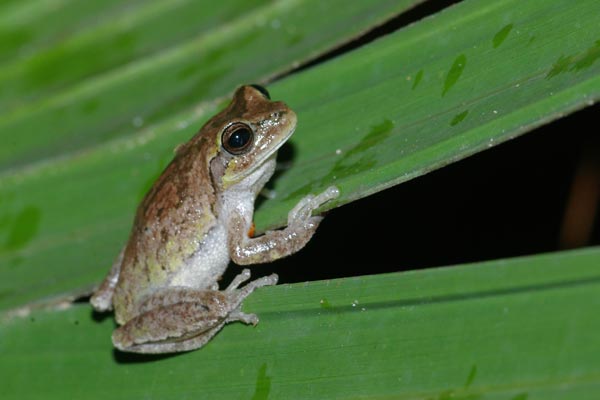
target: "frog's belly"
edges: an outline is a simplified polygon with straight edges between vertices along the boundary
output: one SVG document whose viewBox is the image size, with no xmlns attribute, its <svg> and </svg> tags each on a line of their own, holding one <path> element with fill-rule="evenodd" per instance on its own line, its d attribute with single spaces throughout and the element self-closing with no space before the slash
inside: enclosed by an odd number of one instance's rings
<svg viewBox="0 0 600 400">
<path fill-rule="evenodd" d="M 181 268 L 171 276 L 169 281 L 168 286 L 177 286 L 190 287 L 200 289 L 208 288 L 218 281 L 225 270 L 230 260 L 227 243 L 227 231 L 225 227 L 218 223 L 209 231 L 203 240 L 201 245 L 197 252 L 189 258 Z"/>
</svg>

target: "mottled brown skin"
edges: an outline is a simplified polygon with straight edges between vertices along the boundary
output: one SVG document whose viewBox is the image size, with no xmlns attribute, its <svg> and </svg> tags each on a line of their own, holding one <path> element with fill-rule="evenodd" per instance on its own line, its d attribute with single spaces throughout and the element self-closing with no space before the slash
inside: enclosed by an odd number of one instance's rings
<svg viewBox="0 0 600 400">
<path fill-rule="evenodd" d="M 113 302 L 126 305 L 116 311 L 117 322 L 123 323 L 133 316 L 136 304 L 135 298 L 155 285 L 159 285 L 168 278 L 171 269 L 175 269 L 197 249 L 190 247 L 182 247 L 183 244 L 196 242 L 212 228 L 216 220 L 213 209 L 216 195 L 210 183 L 209 161 L 214 155 L 206 152 L 214 146 L 202 147 L 203 142 L 215 140 L 200 132 L 193 142 L 178 151 L 178 155 L 168 166 L 150 190 L 138 208 L 129 240 L 124 252 L 119 281 L 115 290 Z M 186 157 L 186 153 L 193 151 L 196 145 L 198 153 L 196 157 Z M 171 241 L 177 248 L 167 250 L 167 244 Z M 160 271 L 150 271 L 156 266 L 160 267 Z M 136 279 L 142 276 L 146 279 Z"/>
<path fill-rule="evenodd" d="M 144 353 L 162 353 L 195 349 L 207 343 L 226 323 L 234 321 L 257 324 L 257 316 L 241 312 L 242 301 L 258 287 L 277 284 L 276 274 L 249 282 L 241 288 L 237 287 L 249 279 L 250 273 L 246 269 L 234 279 L 227 289 L 219 292 L 217 283 L 231 259 L 240 264 L 266 262 L 289 255 L 303 247 L 314 233 L 322 217 L 311 215 L 312 211 L 338 195 L 337 188 L 330 188 L 316 196 L 306 196 L 289 212 L 287 228 L 268 232 L 256 238 L 247 237 L 252 225 L 255 198 L 274 172 L 276 151 L 293 133 L 296 123 L 296 116 L 284 103 L 270 101 L 261 90 L 251 86 L 244 86 L 237 90 L 230 105 L 206 123 L 197 135 L 177 149 L 175 157 L 147 194 L 138 208 L 129 240 L 91 301 L 96 310 L 103 311 L 114 308 L 117 322 L 120 326 L 113 334 L 113 344 L 121 350 Z M 229 135 L 233 132 L 246 132 L 241 135 Z"/>
<path fill-rule="evenodd" d="M 130 237 L 124 253 L 119 281 L 116 287 L 113 302 L 125 306 L 116 309 L 116 322 L 124 323 L 136 314 L 136 298 L 167 280 L 171 271 L 176 270 L 197 250 L 201 240 L 214 225 L 218 216 L 218 211 L 215 206 L 218 193 L 224 189 L 221 185 L 216 185 L 212 182 L 210 163 L 217 156 L 220 143 L 220 136 L 213 133 L 222 130 L 231 122 L 233 114 L 237 119 L 250 122 L 258 125 L 275 111 L 282 113 L 288 112 L 287 106 L 280 102 L 272 102 L 265 100 L 261 94 L 251 87 L 246 86 L 239 89 L 228 107 L 209 120 L 191 140 L 178 148 L 176 156 L 154 184 L 138 207 Z M 234 173 L 247 170 L 254 160 L 252 153 L 237 157 Z M 173 243 L 172 247 L 167 250 L 167 243 Z M 195 242 L 197 246 L 188 246 Z"/>
</svg>

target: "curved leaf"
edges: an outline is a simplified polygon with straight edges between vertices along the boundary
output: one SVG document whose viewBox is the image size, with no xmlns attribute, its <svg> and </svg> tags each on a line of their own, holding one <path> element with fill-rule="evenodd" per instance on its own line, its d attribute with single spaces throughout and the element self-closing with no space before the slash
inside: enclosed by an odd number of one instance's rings
<svg viewBox="0 0 600 400">
<path fill-rule="evenodd" d="M 276 198 L 263 202 L 256 215 L 259 229 L 282 224 L 288 211 L 302 195 L 336 183 L 343 195 L 328 207 L 339 205 L 409 179 L 499 143 L 592 102 L 600 97 L 600 28 L 596 20 L 597 1 L 581 1 L 576 8 L 567 0 L 523 2 L 507 1 L 499 2 L 467 1 L 351 53 L 273 84 L 270 88 L 275 99 L 284 99 L 299 113 L 299 127 L 291 142 L 294 150 L 293 166 L 275 179 Z M 207 103 L 195 110 L 183 111 L 144 128 L 140 134 L 117 139 L 75 156 L 0 175 L 0 244 L 0 309 L 6 309 L 34 299 L 89 284 L 101 278 L 126 236 L 136 203 L 172 156 L 174 146 L 187 138 L 217 109 L 215 103 Z M 22 214 L 35 221 L 25 234 L 20 232 Z"/>
<path fill-rule="evenodd" d="M 600 301 L 600 248 L 412 272 L 262 288 L 247 300 L 244 309 L 258 314 L 262 321 L 254 328 L 239 323 L 227 325 L 204 349 L 176 356 L 140 357 L 111 351 L 110 335 L 115 326 L 110 317 L 99 321 L 87 305 L 80 304 L 59 312 L 37 312 L 5 323 L 0 338 L 0 372 L 3 378 L 3 399 L 84 397 L 89 398 L 213 398 L 359 399 L 368 398 L 419 399 L 595 399 L 600 388 L 600 364 L 598 358 L 600 319 L 596 316 Z"/>
</svg>

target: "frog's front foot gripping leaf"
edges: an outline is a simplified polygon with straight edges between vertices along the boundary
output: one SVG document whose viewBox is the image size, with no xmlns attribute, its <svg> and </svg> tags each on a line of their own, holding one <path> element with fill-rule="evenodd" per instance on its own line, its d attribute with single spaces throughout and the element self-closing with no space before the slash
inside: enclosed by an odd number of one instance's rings
<svg viewBox="0 0 600 400">
<path fill-rule="evenodd" d="M 324 191 L 317 195 L 308 195 L 300 200 L 296 206 L 288 213 L 288 226 L 295 227 L 307 226 L 314 227 L 315 230 L 324 217 L 319 215 L 312 216 L 311 213 L 324 204 L 338 197 L 340 192 L 338 188 L 334 186 L 330 186 Z"/>
</svg>

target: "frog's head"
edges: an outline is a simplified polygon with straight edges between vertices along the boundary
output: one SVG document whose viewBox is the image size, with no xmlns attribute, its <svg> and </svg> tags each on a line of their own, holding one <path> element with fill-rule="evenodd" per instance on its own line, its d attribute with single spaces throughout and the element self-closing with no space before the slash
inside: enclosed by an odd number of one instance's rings
<svg viewBox="0 0 600 400">
<path fill-rule="evenodd" d="M 213 126 L 212 131 L 216 133 L 216 143 L 217 151 L 211 165 L 212 176 L 220 185 L 222 190 L 242 182 L 254 187 L 259 191 L 274 172 L 276 152 L 294 132 L 297 120 L 295 113 L 282 102 L 270 100 L 269 93 L 262 87 L 257 85 L 241 86 L 235 93 L 232 102 L 209 123 Z"/>
</svg>

